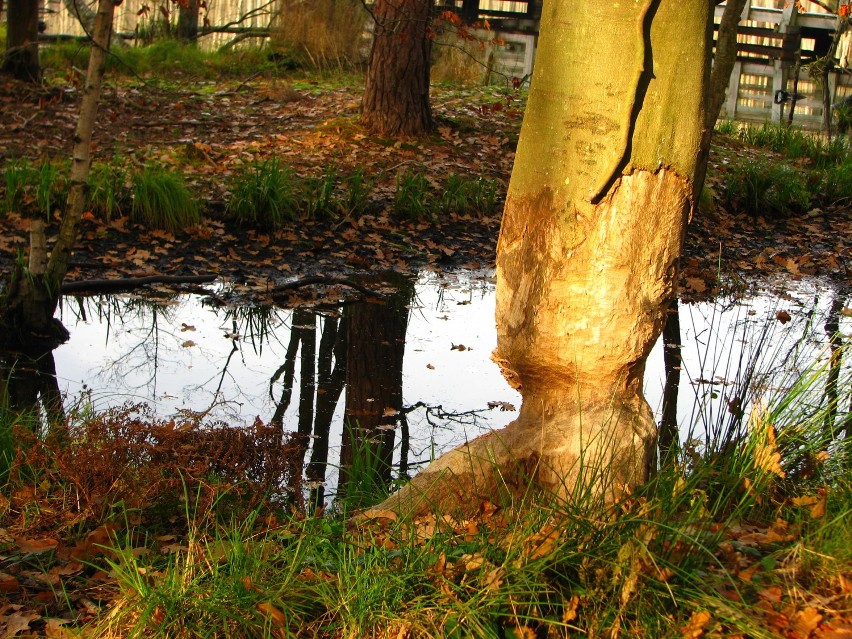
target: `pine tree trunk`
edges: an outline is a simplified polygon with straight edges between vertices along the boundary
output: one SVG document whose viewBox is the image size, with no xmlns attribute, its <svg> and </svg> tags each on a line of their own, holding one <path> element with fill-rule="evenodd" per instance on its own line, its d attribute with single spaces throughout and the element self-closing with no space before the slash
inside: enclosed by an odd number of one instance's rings
<svg viewBox="0 0 852 639">
<path fill-rule="evenodd" d="M 432 2 L 428 0 L 376 0 L 374 7 L 375 25 L 374 39 L 368 66 L 361 121 L 373 134 L 391 137 L 416 137 L 428 133 L 433 126 L 429 97 L 431 41 L 428 34 Z"/>
<path fill-rule="evenodd" d="M 710 13 L 708 0 L 636 0 L 627 4 L 556 0 L 543 10 L 536 66 L 506 203 L 497 253 L 497 309 L 498 345 L 494 355 L 509 381 L 522 391 L 523 402 L 518 418 L 503 430 L 492 432 L 442 456 L 399 492 L 378 507 L 411 513 L 433 509 L 475 511 L 481 502 L 519 498 L 539 489 L 569 500 L 577 490 L 588 490 L 612 500 L 648 477 L 657 429 L 642 390 L 645 360 L 662 329 L 666 309 L 673 294 L 686 221 L 695 203 L 694 180 L 704 137 L 704 110 Z"/>
<path fill-rule="evenodd" d="M 38 32 L 39 4 L 38 0 L 9 0 L 7 7 L 7 22 L 6 49 L 2 67 L 2 71 L 24 82 L 38 83 L 41 79 L 37 38 Z"/>
<path fill-rule="evenodd" d="M 176 31 L 176 37 L 181 40 L 188 42 L 195 42 L 198 37 L 199 11 L 198 0 L 184 0 L 186 1 L 178 4 L 178 21 Z"/>
<path fill-rule="evenodd" d="M 84 209 L 90 164 L 91 142 L 99 101 L 107 51 L 109 45 L 115 6 L 112 0 L 100 0 L 95 25 L 88 69 L 74 141 L 66 207 L 59 233 L 46 265 L 40 264 L 36 272 L 32 270 L 33 258 L 29 267 L 18 264 L 0 304 L 3 326 L 17 339 L 25 341 L 29 335 L 50 341 L 64 341 L 69 335 L 53 318 L 60 295 L 60 285 L 66 274 L 69 260 L 77 235 L 77 227 Z M 31 233 L 31 253 L 42 253 L 43 232 L 34 227 Z"/>
</svg>

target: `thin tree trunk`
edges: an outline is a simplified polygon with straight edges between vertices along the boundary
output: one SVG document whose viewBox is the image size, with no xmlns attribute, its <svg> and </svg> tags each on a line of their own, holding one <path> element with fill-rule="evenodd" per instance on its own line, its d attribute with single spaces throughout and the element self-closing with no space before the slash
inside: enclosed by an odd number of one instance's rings
<svg viewBox="0 0 852 639">
<path fill-rule="evenodd" d="M 658 438 L 658 445 L 661 467 L 674 461 L 679 444 L 677 412 L 682 363 L 681 346 L 681 332 L 679 318 L 679 303 L 675 298 L 671 303 L 663 330 L 664 365 L 666 377 L 665 382 L 661 420 Z"/>
<path fill-rule="evenodd" d="M 484 500 L 516 503 L 538 489 L 569 500 L 580 491 L 615 500 L 647 477 L 653 457 L 656 424 L 642 391 L 645 361 L 662 328 L 666 309 L 674 291 L 685 224 L 695 202 L 694 181 L 704 141 L 705 97 L 710 10 L 707 0 L 642 0 L 628 10 L 616 3 L 556 0 L 543 11 L 536 65 L 509 189 L 497 251 L 497 309 L 498 345 L 494 355 L 509 381 L 523 393 L 519 417 L 506 428 L 485 435 L 442 456 L 378 508 L 410 513 L 432 510 L 475 512 Z"/>
<path fill-rule="evenodd" d="M 830 142 L 832 135 L 832 128 L 831 124 L 832 116 L 832 100 L 831 89 L 829 81 L 830 75 L 834 67 L 834 58 L 841 35 L 847 30 L 849 23 L 848 17 L 838 16 L 831 44 L 820 68 L 822 72 L 820 78 L 822 89 L 823 115 L 822 124 L 822 132 L 825 138 Z"/>
<path fill-rule="evenodd" d="M 64 0 L 64 5 L 69 13 L 76 18 L 85 33 L 90 36 L 93 34 L 97 13 L 83 0 Z"/>
<path fill-rule="evenodd" d="M 39 4 L 38 0 L 9 0 L 7 7 L 7 22 L 6 49 L 2 67 L 2 71 L 24 82 L 38 83 L 41 79 L 41 71 L 39 63 L 38 44 L 38 30 Z"/>
<path fill-rule="evenodd" d="M 431 0 L 376 0 L 373 12 L 375 19 L 374 39 L 369 61 L 362 107 L 361 122 L 376 135 L 395 137 L 414 137 L 423 135 L 431 131 L 433 124 L 429 99 L 431 41 L 428 35 L 432 4 Z"/>
<path fill-rule="evenodd" d="M 708 91 L 708 100 L 705 125 L 712 131 L 721 111 L 730 81 L 730 76 L 736 61 L 737 51 L 737 29 L 747 0 L 727 0 L 717 34 L 716 47 Z"/>
<path fill-rule="evenodd" d="M 66 207 L 58 235 L 43 273 L 33 273 L 19 265 L 13 273 L 2 304 L 3 324 L 20 338 L 31 334 L 54 341 L 64 341 L 68 336 L 67 331 L 52 319 L 60 296 L 60 285 L 65 276 L 77 234 L 77 227 L 84 210 L 90 163 L 92 136 L 96 119 L 107 52 L 110 40 L 115 3 L 111 0 L 100 0 L 86 78 L 74 141 Z M 35 227 L 31 237 L 31 252 L 40 252 L 44 239 Z"/>
</svg>

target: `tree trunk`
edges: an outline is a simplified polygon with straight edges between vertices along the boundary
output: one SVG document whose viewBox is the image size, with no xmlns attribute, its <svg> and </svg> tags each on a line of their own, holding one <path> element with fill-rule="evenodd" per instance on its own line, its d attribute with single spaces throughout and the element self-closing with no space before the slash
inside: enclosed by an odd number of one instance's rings
<svg viewBox="0 0 852 639">
<path fill-rule="evenodd" d="M 712 131 L 719 116 L 730 81 L 730 76 L 736 60 L 737 50 L 737 29 L 747 0 L 728 0 L 721 19 L 717 36 L 716 47 L 708 91 L 708 101 L 706 115 L 706 126 Z"/>
<path fill-rule="evenodd" d="M 178 19 L 176 31 L 176 37 L 180 40 L 188 42 L 195 42 L 198 37 L 199 9 L 198 0 L 185 0 L 178 4 Z"/>
<path fill-rule="evenodd" d="M 636 0 L 626 7 L 617 3 L 560 0 L 544 6 L 535 71 L 510 184 L 497 251 L 497 348 L 494 356 L 510 383 L 521 390 L 524 399 L 518 418 L 506 428 L 481 437 L 442 456 L 380 507 L 410 513 L 434 509 L 476 511 L 482 501 L 517 499 L 541 489 L 566 500 L 580 490 L 613 500 L 646 478 L 653 455 L 655 422 L 642 392 L 645 359 L 659 335 L 674 288 L 686 221 L 695 203 L 694 181 L 704 135 L 704 112 L 710 13 L 708 0 Z"/>
<path fill-rule="evenodd" d="M 37 38 L 38 34 L 39 4 L 38 0 L 9 0 L 7 7 L 7 25 L 6 48 L 2 71 L 22 81 L 34 83 L 40 82 L 41 78 Z"/>
<path fill-rule="evenodd" d="M 376 0 L 374 7 L 375 26 L 374 39 L 368 66 L 361 121 L 375 135 L 394 137 L 414 137 L 424 135 L 432 129 L 432 118 L 429 97 L 431 41 L 428 32 L 432 4 L 430 0 Z"/>
<path fill-rule="evenodd" d="M 834 57 L 836 53 L 840 38 L 849 26 L 849 18 L 846 16 L 838 16 L 836 22 L 835 29 L 829 49 L 820 66 L 821 71 L 820 80 L 822 91 L 823 112 L 822 125 L 822 132 L 825 138 L 830 142 L 832 135 L 832 99 L 830 83 L 829 84 L 830 75 L 834 68 Z"/>
<path fill-rule="evenodd" d="M 68 262 L 76 239 L 78 224 L 84 209 L 90 164 L 91 142 L 98 106 L 115 5 L 112 0 L 99 0 L 99 4 L 85 85 L 75 134 L 66 206 L 59 233 L 46 265 L 41 262 L 34 273 L 32 263 L 40 260 L 31 260 L 30 268 L 19 264 L 14 271 L 0 306 L 3 326 L 18 339 L 26 341 L 27 336 L 32 335 L 52 341 L 64 341 L 68 336 L 67 331 L 55 322 L 53 317 L 60 295 L 60 285 L 67 271 Z M 44 231 L 36 225 L 31 234 L 31 254 L 40 254 Z"/>
<path fill-rule="evenodd" d="M 96 13 L 88 4 L 85 0 L 64 0 L 64 5 L 69 13 L 76 18 L 78 22 L 86 34 L 92 34 L 94 31 L 94 26 L 96 17 Z"/>
</svg>

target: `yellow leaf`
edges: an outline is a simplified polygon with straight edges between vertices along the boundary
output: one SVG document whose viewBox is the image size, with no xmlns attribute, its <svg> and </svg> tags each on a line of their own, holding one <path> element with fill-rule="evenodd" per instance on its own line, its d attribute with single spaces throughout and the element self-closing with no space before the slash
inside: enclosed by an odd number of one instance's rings
<svg viewBox="0 0 852 639">
<path fill-rule="evenodd" d="M 695 611 L 691 616 L 687 624 L 680 629 L 682 634 L 683 639 L 696 639 L 704 634 L 705 628 L 711 617 L 710 613 L 706 611 Z"/>
</svg>

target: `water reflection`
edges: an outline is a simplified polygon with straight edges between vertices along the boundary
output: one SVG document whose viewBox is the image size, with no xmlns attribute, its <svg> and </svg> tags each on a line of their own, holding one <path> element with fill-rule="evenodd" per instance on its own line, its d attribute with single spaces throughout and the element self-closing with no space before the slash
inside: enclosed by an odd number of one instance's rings
<svg viewBox="0 0 852 639">
<path fill-rule="evenodd" d="M 148 402 L 162 416 L 177 414 L 250 425 L 256 416 L 282 433 L 294 434 L 300 450 L 293 463 L 305 471 L 308 508 L 322 508 L 332 489 L 344 492 L 354 501 L 409 475 L 445 450 L 512 420 L 521 398 L 507 386 L 489 357 L 495 345 L 493 283 L 489 278 L 465 274 L 453 276 L 424 275 L 416 281 L 394 281 L 395 294 L 350 305 L 332 300 L 321 308 L 224 307 L 215 303 L 226 291 L 210 296 L 66 298 L 60 311 L 63 323 L 71 329 L 72 339 L 53 353 L 7 354 L 0 358 L 10 406 L 39 405 L 46 420 L 62 421 L 64 410 L 77 403 L 98 411 L 130 400 Z M 838 381 L 849 377 L 849 359 L 842 356 L 852 321 L 844 309 L 849 297 L 842 292 L 814 286 L 803 293 L 695 305 L 673 304 L 662 338 L 646 366 L 646 395 L 660 417 L 660 456 L 663 461 L 684 441 L 709 437 L 732 442 L 745 426 L 751 397 L 783 385 L 817 359 L 831 370 L 824 380 L 823 403 L 833 408 L 825 414 L 825 432 L 832 437 L 850 433 L 849 389 Z"/>
<path fill-rule="evenodd" d="M 22 415 L 31 414 L 33 420 L 31 427 L 37 431 L 41 430 L 42 425 L 51 426 L 65 423 L 65 413 L 62 394 L 58 384 L 55 361 L 52 350 L 43 348 L 34 348 L 28 350 L 0 351 L 0 379 L 2 383 L 0 390 L 0 408 L 7 410 L 13 415 Z"/>
</svg>

